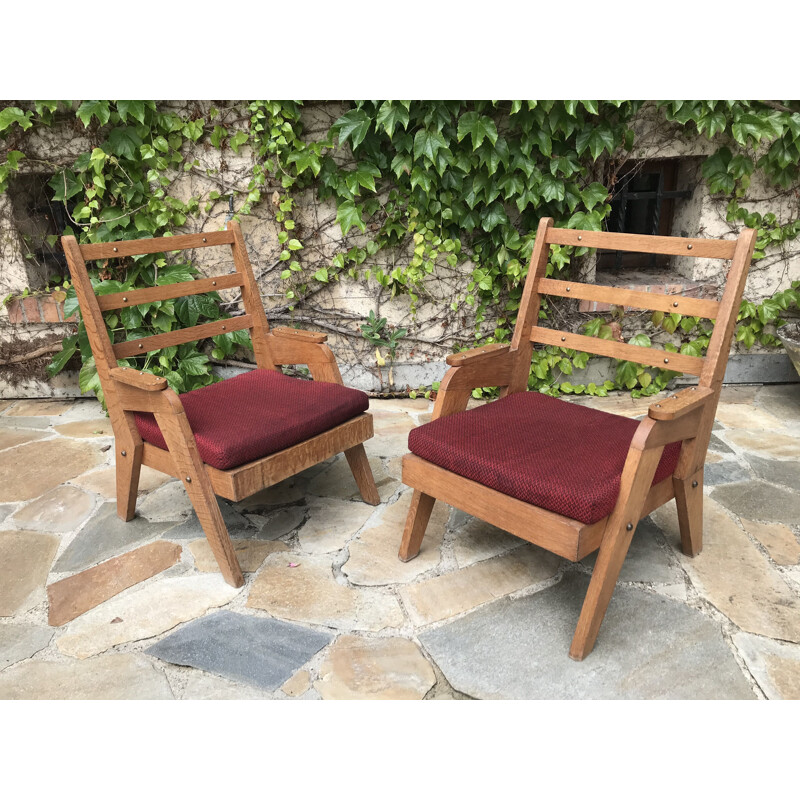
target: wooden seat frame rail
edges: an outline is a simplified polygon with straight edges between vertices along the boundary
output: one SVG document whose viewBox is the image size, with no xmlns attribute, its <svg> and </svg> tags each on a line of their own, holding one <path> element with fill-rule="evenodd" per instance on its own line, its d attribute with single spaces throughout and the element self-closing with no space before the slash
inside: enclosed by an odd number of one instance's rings
<svg viewBox="0 0 800 800">
<path fill-rule="evenodd" d="M 79 245 L 74 236 L 61 237 L 115 435 L 117 513 L 124 521 L 134 518 L 141 465 L 146 465 L 182 480 L 225 581 L 236 587 L 243 586 L 243 575 L 214 494 L 236 502 L 343 451 L 365 502 L 377 506 L 379 497 L 363 443 L 373 436 L 372 415 L 365 413 L 290 448 L 229 470 L 219 470 L 203 463 L 180 398 L 161 377 L 119 366 L 117 358 L 128 358 L 167 347 L 239 330 L 250 330 L 257 369 L 278 370 L 282 365 L 307 364 L 314 380 L 343 384 L 336 360 L 326 343 L 326 334 L 285 328 L 270 330 L 238 223 L 230 221 L 225 231 L 157 238 Z M 215 246 L 230 246 L 236 272 L 186 282 L 96 296 L 86 266 L 86 261 L 154 253 L 180 251 Z M 135 305 L 221 290 L 240 287 L 245 314 L 238 316 L 113 345 L 106 327 L 102 312 Z M 169 449 L 165 450 L 142 441 L 133 412 L 152 412 Z"/>
<path fill-rule="evenodd" d="M 733 241 L 608 233 L 554 228 L 552 218 L 541 219 L 511 345 L 493 344 L 447 357 L 450 367 L 440 386 L 431 420 L 464 411 L 475 387 L 501 386 L 501 397 L 527 390 L 533 344 L 554 345 L 697 375 L 699 384 L 652 404 L 636 430 L 624 465 L 616 507 L 608 517 L 589 525 L 529 504 L 451 472 L 410 453 L 403 457 L 403 482 L 414 489 L 399 554 L 405 562 L 418 554 L 436 498 L 575 562 L 596 550 L 600 550 L 568 655 L 580 661 L 591 652 L 639 519 L 675 497 L 683 551 L 689 556 L 697 555 L 702 547 L 703 469 L 737 316 L 754 247 L 755 232 L 747 228 Z M 549 245 L 559 245 L 732 260 L 721 301 L 657 294 L 545 278 Z M 541 294 L 555 295 L 716 319 L 715 327 L 705 357 L 700 358 L 538 327 Z M 652 486 L 652 482 L 665 445 L 680 441 L 683 445 L 674 475 Z"/>
</svg>

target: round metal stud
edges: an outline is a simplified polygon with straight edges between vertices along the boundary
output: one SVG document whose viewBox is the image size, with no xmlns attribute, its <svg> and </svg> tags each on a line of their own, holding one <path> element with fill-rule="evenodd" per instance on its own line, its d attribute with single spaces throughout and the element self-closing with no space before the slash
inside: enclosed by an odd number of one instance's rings
<svg viewBox="0 0 800 800">
<path fill-rule="evenodd" d="M 206 243 L 207 242 L 207 238 L 205 237 L 203 237 L 202 240 L 203 243 Z"/>
<path fill-rule="evenodd" d="M 217 282 L 216 281 L 212 281 L 212 286 L 216 286 L 217 284 Z"/>
<path fill-rule="evenodd" d="M 570 286 L 566 287 L 566 291 L 568 292 L 570 291 L 570 287 L 568 287 Z"/>
<path fill-rule="evenodd" d="M 692 488 L 697 488 L 698 484 L 698 481 L 694 480 L 692 483 Z"/>
<path fill-rule="evenodd" d="M 678 307 L 678 305 L 679 305 L 677 301 L 675 302 L 673 302 L 673 307 Z"/>
<path fill-rule="evenodd" d="M 565 342 L 566 341 L 566 337 L 562 336 L 561 339 L 562 342 Z"/>
<path fill-rule="evenodd" d="M 191 483 L 192 481 L 191 477 L 189 476 L 187 476 L 185 480 L 186 480 L 187 483 Z"/>
<path fill-rule="evenodd" d="M 580 235 L 579 234 L 577 238 L 579 242 L 580 241 L 582 240 L 582 236 Z"/>
<path fill-rule="evenodd" d="M 226 326 L 224 324 L 222 327 L 222 330 L 226 330 Z"/>
<path fill-rule="evenodd" d="M 143 347 L 142 343 L 141 345 L 140 343 L 138 346 L 138 349 L 142 349 Z"/>
<path fill-rule="evenodd" d="M 128 298 L 124 296 L 123 298 L 123 302 L 127 302 L 128 300 Z"/>
<path fill-rule="evenodd" d="M 122 456 L 125 457 L 127 456 L 127 452 L 124 450 L 122 450 L 121 453 Z"/>
<path fill-rule="evenodd" d="M 667 358 L 665 358 L 664 361 L 665 364 L 668 364 L 669 363 L 669 359 Z"/>
<path fill-rule="evenodd" d="M 655 404 L 656 409 L 657 408 L 660 408 L 661 406 L 661 404 Z"/>
<path fill-rule="evenodd" d="M 626 526 L 626 530 L 629 531 L 630 531 L 634 528 L 633 527 L 632 523 L 628 523 Z"/>
<path fill-rule="evenodd" d="M 113 252 L 118 252 L 118 248 L 117 247 L 113 247 Z"/>
<path fill-rule="evenodd" d="M 689 250 L 693 249 L 693 245 L 688 243 L 687 248 Z"/>
</svg>

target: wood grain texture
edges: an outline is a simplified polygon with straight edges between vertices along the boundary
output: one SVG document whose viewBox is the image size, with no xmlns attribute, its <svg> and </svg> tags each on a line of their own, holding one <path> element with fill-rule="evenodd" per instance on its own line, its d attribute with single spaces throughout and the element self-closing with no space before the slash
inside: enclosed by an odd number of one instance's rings
<svg viewBox="0 0 800 800">
<path fill-rule="evenodd" d="M 169 387 L 165 378 L 126 367 L 114 367 L 109 372 L 110 376 L 116 381 L 147 391 L 162 391 Z"/>
<path fill-rule="evenodd" d="M 702 468 L 693 475 L 683 479 L 675 477 L 672 479 L 677 509 L 682 549 L 685 555 L 694 557 L 701 552 L 703 541 L 703 485 L 704 471 Z"/>
<path fill-rule="evenodd" d="M 451 354 L 446 357 L 446 363 L 451 366 L 461 366 L 477 364 L 482 362 L 491 360 L 497 353 L 508 353 L 511 345 L 499 343 L 493 343 L 484 346 L 457 353 Z"/>
<path fill-rule="evenodd" d="M 704 387 L 689 387 L 650 406 L 648 410 L 648 417 L 659 420 L 668 420 L 675 419 L 699 408 L 714 397 L 714 391 Z"/>
<path fill-rule="evenodd" d="M 539 282 L 539 290 L 541 294 L 584 300 L 593 300 L 620 306 L 663 311 L 667 313 L 678 313 L 685 316 L 692 315 L 716 320 L 719 310 L 719 302 L 676 294 L 664 294 L 653 292 L 644 292 L 601 285 L 542 278 Z"/>
<path fill-rule="evenodd" d="M 84 260 L 108 259 L 129 256 L 199 248 L 233 243 L 233 238 L 229 230 L 205 233 L 181 235 L 168 237 L 128 240 L 104 243 L 86 244 L 80 246 L 81 255 Z"/>
<path fill-rule="evenodd" d="M 374 506 L 380 504 L 380 498 L 363 444 L 359 444 L 344 451 L 347 460 L 364 502 Z"/>
<path fill-rule="evenodd" d="M 414 489 L 398 555 L 400 561 L 407 562 L 416 557 L 419 553 L 424 536 L 436 499 L 432 496 Z"/>
<path fill-rule="evenodd" d="M 271 332 L 273 336 L 282 337 L 316 343 L 325 343 L 329 336 L 325 333 L 285 327 L 279 327 L 277 328 L 272 328 Z"/>
<path fill-rule="evenodd" d="M 98 296 L 97 301 L 102 312 L 142 304 L 217 291 L 242 286 L 243 282 L 241 275 L 237 274 L 223 275 L 172 284 Z"/>
</svg>

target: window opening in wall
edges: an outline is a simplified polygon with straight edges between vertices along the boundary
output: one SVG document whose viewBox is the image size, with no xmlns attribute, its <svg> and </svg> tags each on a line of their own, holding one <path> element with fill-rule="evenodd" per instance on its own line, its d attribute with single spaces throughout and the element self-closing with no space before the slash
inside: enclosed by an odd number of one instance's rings
<svg viewBox="0 0 800 800">
<path fill-rule="evenodd" d="M 611 212 L 607 221 L 607 230 L 613 232 L 670 236 L 676 199 L 692 197 L 691 189 L 677 190 L 678 163 L 677 159 L 631 161 L 617 174 L 612 196 Z M 598 251 L 597 268 L 652 267 L 666 267 L 670 256 L 652 254 L 626 253 L 619 251 Z"/>
</svg>

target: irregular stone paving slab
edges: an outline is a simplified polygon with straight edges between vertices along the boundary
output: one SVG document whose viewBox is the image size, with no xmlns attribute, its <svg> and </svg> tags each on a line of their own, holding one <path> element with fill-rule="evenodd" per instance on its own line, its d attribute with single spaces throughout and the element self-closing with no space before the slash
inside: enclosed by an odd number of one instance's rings
<svg viewBox="0 0 800 800">
<path fill-rule="evenodd" d="M 267 700 L 271 699 L 269 694 L 249 685 L 244 685 L 197 670 L 192 669 L 189 673 L 180 696 L 182 700 Z"/>
<path fill-rule="evenodd" d="M 748 452 L 746 459 L 758 477 L 769 483 L 776 483 L 800 492 L 800 462 L 774 459 L 764 459 Z"/>
<path fill-rule="evenodd" d="M 148 648 L 146 652 L 168 662 L 193 667 L 270 691 L 277 689 L 315 654 L 333 640 L 331 635 L 274 619 L 264 619 L 225 611 L 221 611 L 192 622 Z"/>
<path fill-rule="evenodd" d="M 742 656 L 749 670 L 768 699 L 800 700 L 800 647 L 789 645 L 744 633 L 738 633 L 734 635 L 734 643 Z"/>
<path fill-rule="evenodd" d="M 70 577 L 51 584 L 47 588 L 49 604 L 48 623 L 55 628 L 63 625 L 125 590 L 167 569 L 179 561 L 182 549 L 179 545 L 168 542 L 155 542 L 117 557 Z"/>
<path fill-rule="evenodd" d="M 436 567 L 440 561 L 442 540 L 450 512 L 450 507 L 440 502 L 435 503 L 419 555 L 411 561 L 405 563 L 399 560 L 398 553 L 412 495 L 408 490 L 398 500 L 381 511 L 349 546 L 350 559 L 342 566 L 342 571 L 352 583 L 360 585 L 380 585 L 411 582 L 423 573 Z"/>
<path fill-rule="evenodd" d="M 263 609 L 277 618 L 322 625 L 334 628 L 373 631 L 400 627 L 405 621 L 398 602 L 394 596 L 369 589 L 353 588 L 337 583 L 333 576 L 330 557 L 283 553 L 279 553 L 270 557 L 253 583 L 247 602 L 247 607 Z"/>
<path fill-rule="evenodd" d="M 362 500 L 361 495 L 346 459 L 343 455 L 335 461 L 330 467 L 310 481 L 308 488 L 308 492 L 313 495 L 337 498 L 345 500 Z M 369 457 L 369 462 L 381 501 L 385 502 L 396 490 L 398 481 L 388 475 L 381 459 L 377 457 Z"/>
<path fill-rule="evenodd" d="M 362 699 L 385 700 L 421 700 L 433 686 L 436 680 L 434 671 L 416 644 L 406 639 L 396 637 L 371 639 L 355 636 L 340 636 L 327 653 L 319 668 L 319 680 L 315 681 L 314 686 L 324 700 L 355 700 Z"/>
<path fill-rule="evenodd" d="M 274 552 L 287 551 L 289 546 L 282 542 L 269 541 L 247 540 L 232 540 L 233 547 L 240 566 L 243 572 L 256 572 L 265 559 Z M 219 572 L 220 568 L 206 538 L 194 540 L 188 544 L 195 560 L 195 567 L 202 572 Z"/>
<path fill-rule="evenodd" d="M 0 450 L 4 450 L 10 448 L 15 447 L 21 444 L 38 440 L 50 434 L 44 431 L 30 429 L 16 428 L 9 428 L 7 429 L 0 429 Z"/>
<path fill-rule="evenodd" d="M 762 387 L 756 396 L 756 404 L 782 420 L 792 420 L 797 421 L 800 413 L 800 384 L 766 386 Z"/>
<path fill-rule="evenodd" d="M 670 558 L 667 550 L 671 548 L 666 542 L 663 534 L 656 524 L 649 517 L 639 521 L 618 579 L 624 582 L 642 582 L 660 584 L 668 584 L 683 583 L 684 578 L 679 566 Z M 597 556 L 596 551 L 583 559 L 582 563 L 594 567 Z M 672 505 L 673 513 L 677 513 Z"/>
<path fill-rule="evenodd" d="M 311 686 L 310 673 L 306 670 L 300 670 L 282 685 L 281 690 L 290 697 L 298 697 L 305 693 Z"/>
<path fill-rule="evenodd" d="M 759 385 L 731 385 L 722 387 L 720 395 L 720 402 L 728 404 L 730 403 L 737 404 L 752 404 L 758 392 L 762 387 Z"/>
<path fill-rule="evenodd" d="M 236 535 L 252 527 L 247 518 L 234 509 L 228 501 L 218 497 L 217 499 L 222 517 L 230 535 Z M 187 520 L 169 530 L 167 536 L 171 539 L 192 539 L 206 536 L 196 513 L 193 508 Z M 181 490 L 185 493 L 184 487 L 180 485 Z M 255 533 L 254 527 L 251 533 Z"/>
<path fill-rule="evenodd" d="M 68 485 L 62 485 L 51 491 L 19 510 L 12 519 L 19 528 L 55 532 L 66 532 L 75 530 L 84 522 L 95 507 L 95 499 L 78 488 Z"/>
<path fill-rule="evenodd" d="M 428 411 L 432 406 L 432 402 L 426 398 L 397 398 L 391 399 L 375 398 L 370 400 L 369 412 L 375 414 L 381 412 L 410 413 L 420 413 Z"/>
<path fill-rule="evenodd" d="M 463 569 L 400 588 L 399 593 L 414 625 L 425 625 L 454 616 L 501 597 L 553 577 L 563 562 L 561 558 L 533 545 L 528 545 L 505 555 L 475 564 Z"/>
<path fill-rule="evenodd" d="M 107 499 L 116 499 L 116 470 L 115 466 L 108 466 L 85 474 L 73 479 L 71 483 L 80 487 L 98 494 Z M 141 469 L 138 489 L 140 493 L 149 492 L 173 480 L 170 476 L 143 465 Z"/>
<path fill-rule="evenodd" d="M 782 522 L 788 524 L 796 524 L 800 519 L 800 493 L 759 481 L 751 481 L 717 487 L 711 493 L 711 497 L 737 515 L 766 522 Z"/>
<path fill-rule="evenodd" d="M 800 642 L 800 600 L 779 574 L 717 502 L 706 497 L 704 505 L 704 539 L 702 552 L 694 558 L 680 556 L 681 562 L 699 593 L 739 627 L 750 632 L 774 638 Z M 678 547 L 679 531 L 676 515 L 665 511 L 663 507 L 650 515 Z"/>
<path fill-rule="evenodd" d="M 274 540 L 289 534 L 303 523 L 307 514 L 307 508 L 302 505 L 279 509 L 266 516 L 253 514 L 247 515 L 248 520 L 255 526 L 255 538 L 262 540 Z M 243 529 L 238 529 L 231 535 L 253 535 Z"/>
<path fill-rule="evenodd" d="M 711 463 L 706 463 L 704 473 L 704 484 L 710 486 L 747 481 L 752 479 L 752 474 L 743 466 L 739 462 L 728 460 L 717 464 Z"/>
<path fill-rule="evenodd" d="M 484 521 L 473 517 L 468 517 L 466 524 L 457 530 L 454 536 L 454 555 L 459 569 L 506 552 L 524 545 L 523 540 Z"/>
<path fill-rule="evenodd" d="M 374 507 L 361 502 L 352 502 L 328 498 L 324 499 L 313 498 L 309 499 L 309 514 L 307 522 L 299 532 L 298 537 L 301 548 L 307 553 L 326 553 L 339 551 L 358 531 L 375 511 Z"/>
<path fill-rule="evenodd" d="M 102 652 L 115 645 L 150 638 L 171 629 L 180 623 L 199 617 L 211 608 L 226 604 L 242 590 L 228 586 L 220 575 L 201 575 L 196 576 L 165 578 L 121 595 L 87 612 L 69 625 L 65 633 L 56 642 L 58 649 L 64 654 L 83 659 Z"/>
<path fill-rule="evenodd" d="M 29 658 L 47 646 L 53 635 L 53 631 L 45 627 L 32 625 L 18 624 L 20 625 L 6 625 L 0 626 L 0 670 L 4 669 L 10 665 Z"/>
<path fill-rule="evenodd" d="M 0 400 L 0 414 L 10 405 L 15 401 L 9 400 Z"/>
<path fill-rule="evenodd" d="M 56 426 L 55 431 L 61 435 L 76 438 L 88 438 L 109 437 L 114 435 L 110 420 L 106 417 L 101 419 L 79 420 Z"/>
<path fill-rule="evenodd" d="M 417 425 L 412 418 L 404 414 L 376 418 L 374 424 L 375 436 L 363 443 L 369 457 L 390 458 L 406 454 L 408 450 L 408 434 Z"/>
<path fill-rule="evenodd" d="M 715 415 L 716 419 L 728 428 L 740 430 L 756 430 L 760 431 L 766 429 L 779 430 L 784 428 L 784 424 L 779 418 L 768 412 L 746 404 L 732 404 L 720 402 Z"/>
<path fill-rule="evenodd" d="M 147 658 L 139 654 L 111 654 L 85 661 L 52 662 L 35 660 L 21 663 L 0 674 L 0 699 L 27 700 L 169 700 L 174 699 L 166 678 Z"/>
<path fill-rule="evenodd" d="M 41 430 L 46 430 L 50 428 L 50 422 L 49 418 L 43 417 L 14 417 L 2 416 L 0 419 L 0 430 L 28 430 L 32 429 Z"/>
<path fill-rule="evenodd" d="M 305 493 L 302 482 L 294 476 L 270 487 L 266 488 L 235 504 L 234 508 L 241 512 L 257 512 L 267 508 L 295 503 L 304 499 Z"/>
<path fill-rule="evenodd" d="M 728 432 L 727 437 L 733 444 L 766 457 L 772 457 L 790 459 L 800 459 L 800 438 L 794 437 L 784 433 L 765 433 L 745 430 Z"/>
<path fill-rule="evenodd" d="M 54 572 L 74 572 L 96 564 L 161 534 L 175 523 L 168 522 L 152 523 L 138 516 L 127 522 L 117 517 L 116 502 L 109 502 L 102 505 L 96 514 L 76 536 L 57 560 L 54 568 Z"/>
<path fill-rule="evenodd" d="M 730 447 L 718 437 L 716 435 L 712 434 L 710 438 L 709 446 L 709 450 L 721 453 L 734 453 L 733 449 Z"/>
<path fill-rule="evenodd" d="M 33 499 L 63 483 L 98 465 L 105 458 L 99 451 L 85 443 L 64 439 L 52 439 L 26 444 L 0 453 L 0 502 L 17 502 Z"/>
<path fill-rule="evenodd" d="M 706 453 L 705 462 L 706 464 L 717 463 L 724 461 L 722 454 L 709 450 Z"/>
<path fill-rule="evenodd" d="M 0 533 L 0 617 L 7 617 L 18 613 L 23 613 L 38 604 L 41 599 L 36 589 L 43 590 L 48 573 L 59 543 L 58 536 L 44 533 L 25 531 L 5 531 Z"/>
<path fill-rule="evenodd" d="M 740 519 L 747 532 L 758 540 L 767 550 L 773 561 L 782 566 L 792 566 L 800 564 L 800 544 L 798 538 L 787 525 L 763 523 L 745 519 Z"/>
<path fill-rule="evenodd" d="M 7 518 L 15 509 L 17 505 L 8 504 L 10 505 L 0 505 L 0 522 Z"/>
<path fill-rule="evenodd" d="M 158 488 L 150 493 L 142 500 L 137 503 L 137 511 L 139 515 L 152 522 L 182 521 L 194 513 L 190 500 L 181 481 L 174 480 Z"/>
<path fill-rule="evenodd" d="M 756 699 L 721 634 L 720 626 L 698 611 L 676 601 L 629 586 L 617 585 L 593 652 L 582 662 L 571 661 L 568 652 L 589 582 L 588 576 L 571 572 L 556 586 L 522 598 L 501 600 L 451 623 L 420 635 L 420 640 L 455 690 L 480 699 Z"/>
<path fill-rule="evenodd" d="M 16 402 L 4 415 L 8 417 L 15 416 L 58 416 L 71 408 L 73 401 L 69 400 L 33 399 L 24 399 Z"/>
</svg>

